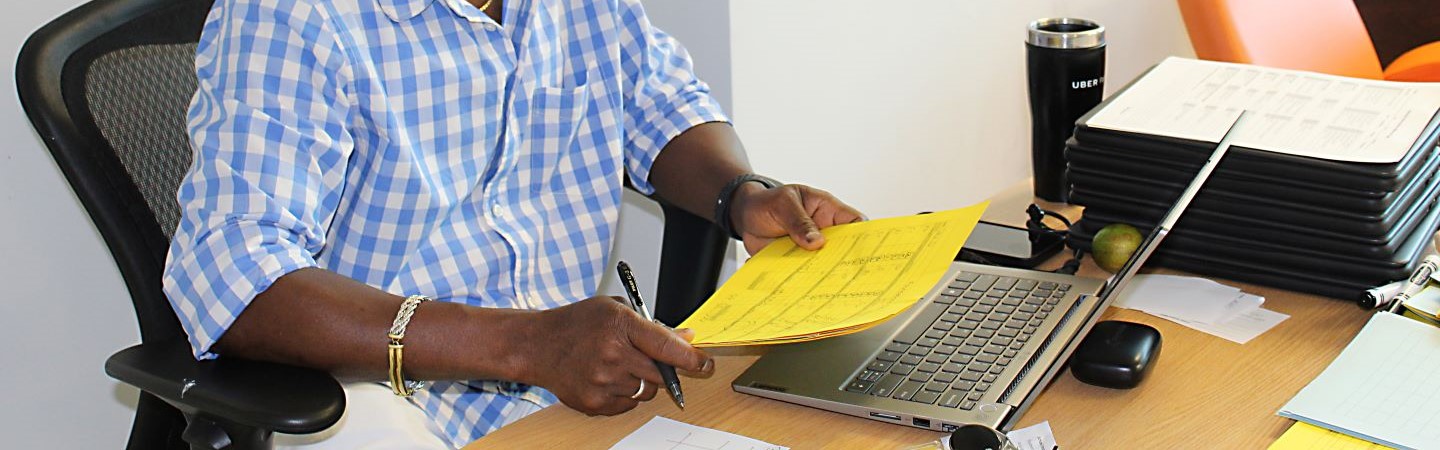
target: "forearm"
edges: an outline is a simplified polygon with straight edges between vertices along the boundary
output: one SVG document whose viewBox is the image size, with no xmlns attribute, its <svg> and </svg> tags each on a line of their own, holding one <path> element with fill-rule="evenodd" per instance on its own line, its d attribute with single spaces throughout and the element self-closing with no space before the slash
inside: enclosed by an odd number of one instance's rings
<svg viewBox="0 0 1440 450">
<path fill-rule="evenodd" d="M 612 297 L 594 297 L 543 312 L 471 307 L 449 302 L 424 302 L 415 311 L 404 339 L 404 373 L 411 380 L 506 380 L 545 387 L 570 406 L 588 414 L 618 414 L 652 397 L 662 382 L 654 361 L 705 374 L 714 369 L 708 354 L 689 346 L 681 336 L 636 314 Z M 220 355 L 281 362 L 322 369 L 347 379 L 385 380 L 387 367 L 386 334 L 404 299 L 322 269 L 304 268 L 283 276 L 250 303 L 215 346 Z"/>
<path fill-rule="evenodd" d="M 701 217 L 712 218 L 717 195 L 726 184 L 737 176 L 751 171 L 743 146 L 731 125 L 723 122 L 712 122 L 694 126 L 672 139 L 657 156 L 650 174 L 650 181 L 659 197 Z"/>
<path fill-rule="evenodd" d="M 216 344 L 217 354 L 285 363 L 325 370 L 344 378 L 384 380 L 387 367 L 386 335 L 404 297 L 393 295 L 338 274 L 317 268 L 310 268 L 288 273 L 255 298 Z M 524 329 L 521 324 L 537 313 L 527 311 L 481 308 L 446 302 L 426 302 L 417 308 L 404 339 L 404 370 L 411 379 L 514 379 L 520 371 L 513 330 Z"/>
<path fill-rule="evenodd" d="M 708 123 L 692 127 L 671 140 L 658 155 L 648 178 L 660 197 L 697 215 L 719 221 L 728 221 L 731 229 L 743 239 L 747 250 L 753 255 L 775 238 L 788 234 L 800 247 L 816 251 L 824 245 L 824 236 L 819 230 L 830 226 L 863 220 L 863 215 L 825 191 L 797 184 L 787 184 L 771 190 L 761 183 L 742 183 L 729 196 L 729 217 L 714 217 L 716 201 L 725 185 L 740 175 L 752 172 L 741 144 L 732 127 L 726 123 Z"/>
</svg>

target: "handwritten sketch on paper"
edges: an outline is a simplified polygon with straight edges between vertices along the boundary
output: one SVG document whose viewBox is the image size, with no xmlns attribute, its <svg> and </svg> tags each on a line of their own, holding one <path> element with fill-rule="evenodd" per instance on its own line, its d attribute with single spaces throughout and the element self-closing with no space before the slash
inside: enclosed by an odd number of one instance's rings
<svg viewBox="0 0 1440 450">
<path fill-rule="evenodd" d="M 610 448 L 612 450 L 787 450 L 789 448 L 772 444 L 735 434 L 689 424 L 657 416 Z"/>
</svg>

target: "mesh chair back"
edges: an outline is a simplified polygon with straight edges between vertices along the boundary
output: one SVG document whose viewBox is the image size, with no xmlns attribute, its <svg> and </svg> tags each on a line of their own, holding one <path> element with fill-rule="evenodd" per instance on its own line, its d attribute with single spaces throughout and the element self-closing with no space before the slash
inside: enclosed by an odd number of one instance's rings
<svg viewBox="0 0 1440 450">
<path fill-rule="evenodd" d="M 185 112 L 196 85 L 194 67 L 195 43 L 143 45 L 119 49 L 104 55 L 94 61 L 84 79 L 86 103 L 97 128 L 143 199 L 155 224 L 168 240 L 173 237 L 180 215 L 175 193 L 191 163 L 192 154 L 187 133 Z"/>
<path fill-rule="evenodd" d="M 185 127 L 185 109 L 196 87 L 193 62 L 196 42 L 211 0 L 101 0 L 84 5 L 47 25 L 27 40 L 17 64 L 17 87 L 26 112 L 107 243 L 129 289 L 145 342 L 183 337 L 183 333 L 162 292 L 160 279 L 168 244 L 180 216 L 174 193 L 190 164 L 192 156 Z"/>
</svg>

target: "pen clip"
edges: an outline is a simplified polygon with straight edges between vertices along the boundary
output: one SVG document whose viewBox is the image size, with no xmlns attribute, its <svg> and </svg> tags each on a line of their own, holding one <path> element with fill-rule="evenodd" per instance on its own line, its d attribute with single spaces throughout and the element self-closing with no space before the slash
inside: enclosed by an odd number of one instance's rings
<svg viewBox="0 0 1440 450">
<path fill-rule="evenodd" d="M 621 282 L 626 292 L 627 298 L 631 308 L 645 319 L 653 322 L 654 318 L 649 312 L 641 298 L 636 281 L 628 264 L 623 261 L 618 261 L 616 268 Z"/>
</svg>

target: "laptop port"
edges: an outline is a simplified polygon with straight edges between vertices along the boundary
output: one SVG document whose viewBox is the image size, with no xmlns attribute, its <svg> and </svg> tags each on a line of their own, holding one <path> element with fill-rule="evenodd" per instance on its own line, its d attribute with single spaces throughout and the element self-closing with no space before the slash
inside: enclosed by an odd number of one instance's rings
<svg viewBox="0 0 1440 450">
<path fill-rule="evenodd" d="M 946 432 L 952 432 L 959 428 L 959 426 L 954 424 L 945 423 L 941 423 L 941 431 Z"/>
<path fill-rule="evenodd" d="M 870 412 L 870 416 L 873 417 L 887 419 L 895 421 L 899 421 L 902 419 L 897 415 L 888 414 L 875 412 Z"/>
<path fill-rule="evenodd" d="M 931 423 L 929 419 L 920 418 L 916 417 L 912 419 L 912 422 L 915 426 L 920 427 L 929 428 Z"/>
</svg>

